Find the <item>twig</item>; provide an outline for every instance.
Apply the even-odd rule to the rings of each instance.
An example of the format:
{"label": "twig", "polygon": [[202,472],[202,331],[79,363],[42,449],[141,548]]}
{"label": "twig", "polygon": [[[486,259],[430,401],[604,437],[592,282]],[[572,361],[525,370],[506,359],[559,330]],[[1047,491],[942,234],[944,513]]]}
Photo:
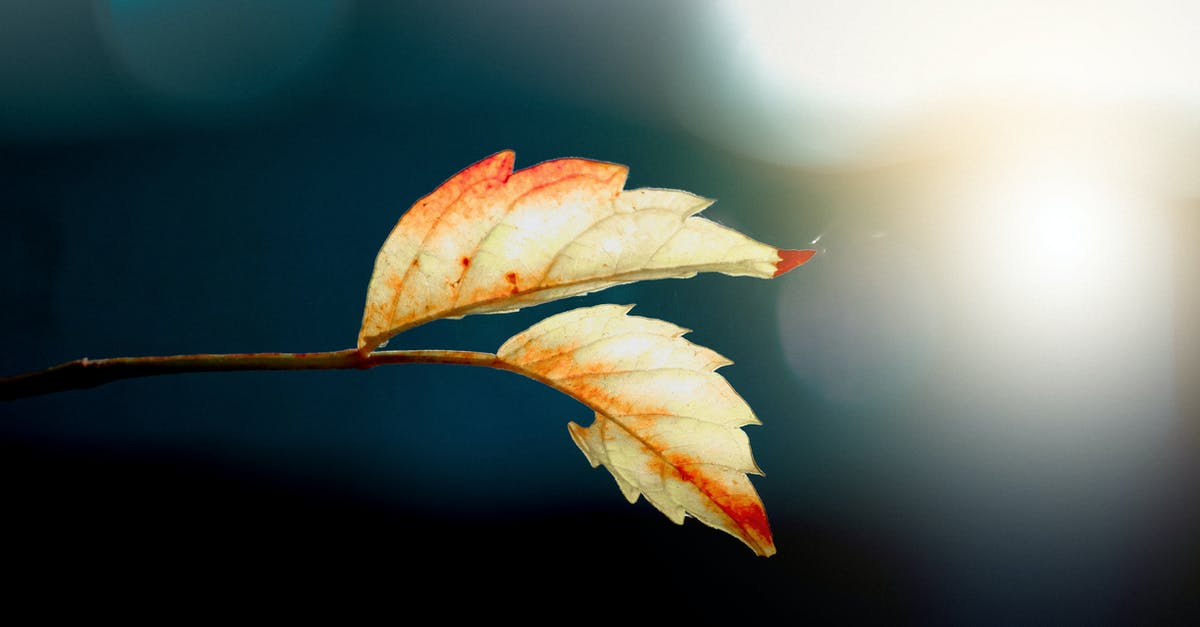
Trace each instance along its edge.
{"label": "twig", "polygon": [[183,373],[232,371],[365,369],[388,364],[419,363],[461,364],[507,369],[495,354],[481,352],[444,350],[413,350],[379,351],[363,354],[354,348],[340,351],[301,353],[192,354],[184,355],[107,358],[94,360],[86,358],[64,363],[41,370],[0,379],[0,401],[70,390],[90,388],[121,379]]}

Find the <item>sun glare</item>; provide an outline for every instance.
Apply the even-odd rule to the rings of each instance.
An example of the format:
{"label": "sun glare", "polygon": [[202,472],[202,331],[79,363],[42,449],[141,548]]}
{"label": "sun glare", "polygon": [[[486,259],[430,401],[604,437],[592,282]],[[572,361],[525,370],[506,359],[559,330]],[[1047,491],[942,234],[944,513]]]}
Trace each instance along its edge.
{"label": "sun glare", "polygon": [[987,238],[989,255],[980,259],[982,276],[990,276],[992,285],[1005,286],[1006,297],[1035,298],[1045,304],[1060,304],[1102,297],[1092,291],[1107,278],[1120,273],[1120,260],[1127,251],[1122,250],[1122,234],[1129,230],[1128,221],[1137,214],[1135,208],[1126,203],[1127,194],[1099,166],[1087,163],[1088,155],[1025,155],[1016,162],[988,170],[975,191],[974,206],[964,210],[973,219],[976,237],[984,237],[984,231],[992,233]]}
{"label": "sun glare", "polygon": [[1048,3],[1024,0],[1003,3],[924,0],[909,4],[870,0],[845,3],[815,3],[780,0],[727,0],[723,6],[725,16],[741,34],[748,59],[772,86],[810,99],[827,100],[841,106],[894,109],[966,92],[1050,93],[1067,98],[1089,101],[1157,97],[1198,102],[1200,85],[1189,79],[1189,60],[1200,53],[1189,25],[1200,16],[1200,8],[1173,3],[1118,1],[1096,3],[1073,1]]}
{"label": "sun glare", "polygon": [[[1191,112],[1200,102],[1200,82],[1193,79],[1192,59],[1200,58],[1200,45],[1191,28],[1200,18],[1200,4],[1121,0],[1100,3],[1019,1],[1007,2],[925,0],[903,3],[870,0],[836,3],[794,2],[786,0],[726,0],[716,5],[711,17],[712,36],[732,41],[734,54],[718,61],[730,68],[729,87],[717,98],[702,92],[686,95],[687,120],[699,131],[755,156],[789,164],[852,158],[852,151],[932,110],[974,103],[1047,103],[1070,106],[1132,106]],[[739,132],[722,134],[717,122],[739,127]],[[704,115],[696,113],[705,97],[712,100]]]}

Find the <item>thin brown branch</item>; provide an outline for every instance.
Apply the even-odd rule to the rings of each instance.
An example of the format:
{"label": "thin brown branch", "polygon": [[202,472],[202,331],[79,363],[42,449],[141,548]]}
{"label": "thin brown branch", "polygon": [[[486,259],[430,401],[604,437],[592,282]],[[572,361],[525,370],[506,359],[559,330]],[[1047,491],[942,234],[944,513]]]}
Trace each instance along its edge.
{"label": "thin brown branch", "polygon": [[71,390],[90,388],[122,379],[184,373],[232,371],[365,369],[388,364],[419,363],[459,364],[504,368],[495,354],[479,352],[446,350],[413,350],[379,351],[363,354],[354,348],[339,351],[304,353],[195,354],[166,356],[125,357],[92,360],[85,358],[61,364],[41,370],[0,379],[0,401]]}

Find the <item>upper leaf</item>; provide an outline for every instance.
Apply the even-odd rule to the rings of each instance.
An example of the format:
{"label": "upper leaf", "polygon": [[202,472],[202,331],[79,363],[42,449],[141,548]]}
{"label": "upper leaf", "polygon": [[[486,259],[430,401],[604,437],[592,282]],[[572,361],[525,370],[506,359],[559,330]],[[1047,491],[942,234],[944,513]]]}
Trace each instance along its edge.
{"label": "upper leaf", "polygon": [[763,506],[746,473],[763,474],[754,463],[747,436],[739,427],[759,423],[748,405],[715,370],[731,362],[718,354],[681,338],[688,330],[660,320],[626,315],[632,306],[603,305],[577,309],[552,316],[508,340],[496,353],[507,367],[555,387],[593,408],[596,420],[588,428],[569,423],[570,434],[593,466],[605,465],[630,503],[641,495],[679,525],[687,514],[739,538],[759,555],[769,556],[776,552]]}
{"label": "upper leaf", "polygon": [[499,313],[644,279],[687,278],[703,271],[771,278],[808,261],[813,251],[780,250],[749,238],[736,231],[694,215],[713,202],[683,191],[656,189],[623,190],[627,172],[626,166],[576,158],[555,159],[513,173],[514,152],[502,151],[454,175],[403,215],[379,251],[369,286],[358,343],[359,351],[371,351],[404,330],[432,320],[478,313]]}

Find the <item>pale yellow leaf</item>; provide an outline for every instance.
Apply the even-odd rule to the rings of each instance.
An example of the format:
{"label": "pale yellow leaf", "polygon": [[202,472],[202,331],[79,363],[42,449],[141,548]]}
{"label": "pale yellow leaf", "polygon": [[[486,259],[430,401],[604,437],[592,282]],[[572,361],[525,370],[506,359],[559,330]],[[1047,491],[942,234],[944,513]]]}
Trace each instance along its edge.
{"label": "pale yellow leaf", "polygon": [[477,163],[450,178],[403,215],[379,251],[369,286],[358,346],[361,352],[373,350],[401,331],[433,320],[482,313],[499,313],[640,280],[690,277],[701,271],[770,279],[810,259],[812,251],[781,250],[695,215],[713,202],[683,191],[656,189],[623,190],[627,172],[626,166],[576,158],[555,159],[513,173],[514,153],[506,150]]}
{"label": "pale yellow leaf", "polygon": [[595,411],[595,420],[588,428],[569,423],[570,434],[593,466],[605,465],[630,503],[642,495],[677,524],[689,514],[706,524],[734,535],[761,556],[776,552],[763,506],[746,473],[760,474],[742,426],[759,423],[748,405],[715,370],[731,362],[713,351],[683,339],[686,330],[664,321],[627,315],[632,306],[604,305],[577,309],[552,316],[508,340],[496,353],[503,365],[571,395]]}

